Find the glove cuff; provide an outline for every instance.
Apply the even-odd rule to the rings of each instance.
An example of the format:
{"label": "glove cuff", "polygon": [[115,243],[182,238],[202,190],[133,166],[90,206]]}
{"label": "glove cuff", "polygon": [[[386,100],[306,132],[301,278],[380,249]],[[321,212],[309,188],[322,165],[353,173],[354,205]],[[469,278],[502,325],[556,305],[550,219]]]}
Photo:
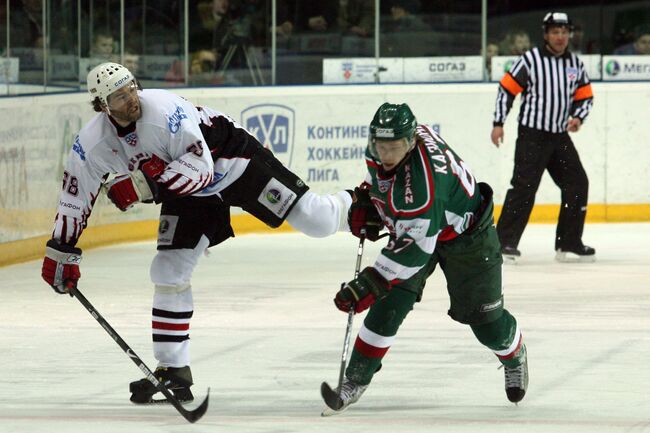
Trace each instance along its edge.
{"label": "glove cuff", "polygon": [[368,283],[366,285],[369,291],[378,299],[380,299],[387,295],[392,288],[392,284],[387,280],[373,267],[369,266],[362,270],[359,274],[358,278],[366,281]]}
{"label": "glove cuff", "polygon": [[138,197],[138,201],[142,203],[149,202],[153,202],[154,196],[147,180],[147,178],[143,172],[139,170],[136,170],[130,174],[133,183],[134,189]]}
{"label": "glove cuff", "polygon": [[46,256],[60,263],[69,264],[74,264],[79,265],[82,257],[82,250],[79,248],[64,244],[59,243],[56,239],[50,239],[46,244]]}

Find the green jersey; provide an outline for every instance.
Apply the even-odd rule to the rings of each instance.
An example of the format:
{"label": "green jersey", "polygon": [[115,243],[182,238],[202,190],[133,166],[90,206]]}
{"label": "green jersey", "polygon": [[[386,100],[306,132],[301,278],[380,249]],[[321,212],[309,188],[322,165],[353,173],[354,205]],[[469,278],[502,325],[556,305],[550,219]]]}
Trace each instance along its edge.
{"label": "green jersey", "polygon": [[393,284],[408,280],[425,267],[439,242],[449,241],[465,231],[475,222],[481,203],[481,195],[476,181],[466,165],[438,134],[425,125],[419,125],[416,130],[416,145],[394,173],[385,174],[379,161],[366,150],[366,160],[368,171],[366,182],[370,189],[370,196],[390,233],[390,242],[381,252],[374,265],[378,272]]}

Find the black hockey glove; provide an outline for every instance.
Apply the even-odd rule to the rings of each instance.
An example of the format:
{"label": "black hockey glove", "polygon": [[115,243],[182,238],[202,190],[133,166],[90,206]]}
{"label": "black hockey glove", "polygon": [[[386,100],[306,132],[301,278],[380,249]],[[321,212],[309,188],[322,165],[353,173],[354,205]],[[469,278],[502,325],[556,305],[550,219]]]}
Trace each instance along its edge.
{"label": "black hockey glove", "polygon": [[376,208],[369,197],[369,190],[356,187],[353,194],[353,201],[348,212],[348,224],[353,235],[360,238],[362,230],[365,230],[365,238],[374,242],[379,238],[379,233],[383,227],[383,221]]}
{"label": "black hockey glove", "polygon": [[392,288],[391,283],[384,278],[374,267],[367,267],[361,271],[355,279],[343,285],[335,297],[334,302],[337,308],[342,311],[347,312],[354,308],[355,313],[359,313],[367,309],[378,299],[385,297]]}

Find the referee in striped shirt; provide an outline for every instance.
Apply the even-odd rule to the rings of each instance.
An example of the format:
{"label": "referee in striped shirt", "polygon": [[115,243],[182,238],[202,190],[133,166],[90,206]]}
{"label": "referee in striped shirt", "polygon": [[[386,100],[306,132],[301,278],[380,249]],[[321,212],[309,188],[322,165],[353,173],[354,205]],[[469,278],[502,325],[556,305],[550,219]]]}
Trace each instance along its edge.
{"label": "referee in striped shirt", "polygon": [[596,250],[581,243],[587,206],[588,190],[588,179],[568,132],[577,132],[591,110],[593,97],[591,85],[583,64],[576,55],[567,50],[573,27],[566,13],[552,12],[543,17],[543,25],[545,45],[541,48],[533,48],[522,55],[502,78],[498,92],[491,141],[498,147],[503,140],[503,124],[517,94],[522,93],[522,101],[516,145],[513,176],[496,229],[502,246],[502,253],[506,261],[516,261],[521,254],[517,247],[530,215],[543,173],[546,169],[561,190],[561,206],[555,238],[556,259],[560,261],[594,261]]}

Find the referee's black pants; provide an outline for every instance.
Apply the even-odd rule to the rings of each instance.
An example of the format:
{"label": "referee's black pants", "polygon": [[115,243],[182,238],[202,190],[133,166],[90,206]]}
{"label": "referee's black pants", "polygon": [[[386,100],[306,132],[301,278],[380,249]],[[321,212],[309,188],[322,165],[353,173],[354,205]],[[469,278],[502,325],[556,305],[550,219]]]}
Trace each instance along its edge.
{"label": "referee's black pants", "polygon": [[561,133],[551,133],[525,127],[520,125],[516,145],[513,176],[511,180],[511,187],[507,192],[502,211],[497,226],[497,232],[502,246],[517,247],[527,223],[534,204],[535,196],[545,169],[547,170],[555,183],[561,190],[561,207],[556,232],[555,248],[569,248],[581,245],[588,198],[588,179],[574,145],[567,132]]}

